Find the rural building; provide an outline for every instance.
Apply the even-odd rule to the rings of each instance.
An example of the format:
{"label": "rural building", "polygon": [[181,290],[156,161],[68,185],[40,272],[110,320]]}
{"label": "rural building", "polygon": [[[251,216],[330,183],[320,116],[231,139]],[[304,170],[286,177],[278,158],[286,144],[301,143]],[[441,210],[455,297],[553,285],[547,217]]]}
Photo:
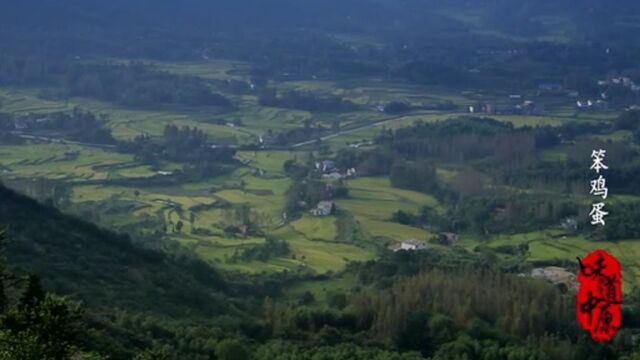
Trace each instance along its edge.
{"label": "rural building", "polygon": [[28,124],[22,119],[15,119],[14,122],[14,128],[17,130],[27,130],[28,128]]}
{"label": "rural building", "polygon": [[560,224],[560,226],[561,228],[567,230],[577,230],[578,226],[578,221],[574,218],[564,218]]}
{"label": "rural building", "polygon": [[344,178],[345,176],[337,172],[333,172],[329,174],[325,174],[321,177],[328,179],[335,180],[339,180]]}
{"label": "rural building", "polygon": [[355,176],[356,172],[356,168],[349,168],[345,174],[340,173],[337,169],[333,169],[336,170],[332,172],[327,174],[326,173],[322,175],[323,178],[328,179],[335,180],[339,180],[354,176]]}
{"label": "rural building", "polygon": [[387,248],[395,252],[401,251],[402,250],[407,251],[411,251],[422,250],[426,249],[426,243],[422,241],[415,239],[410,239],[398,242],[391,245]]}
{"label": "rural building", "polygon": [[589,110],[604,110],[608,109],[609,106],[607,102],[602,100],[593,101],[591,100],[582,101],[578,100],[576,103],[576,105],[578,109]]}
{"label": "rural building", "polygon": [[533,101],[527,100],[517,105],[513,108],[513,112],[514,114],[525,115],[538,115],[542,113],[542,108]]}
{"label": "rural building", "polygon": [[354,144],[349,144],[349,147],[353,148],[357,148],[356,149],[362,146],[371,145],[375,144],[374,143],[373,141],[360,141],[362,142],[352,143]]}
{"label": "rural building", "polygon": [[416,240],[417,239],[410,239],[402,242],[400,248],[402,250],[406,250],[410,251],[417,250],[421,250],[426,248],[426,244],[424,242]]}
{"label": "rural building", "polygon": [[318,162],[317,161],[315,165],[316,169],[326,174],[332,173],[335,172],[339,172],[339,171],[336,167],[335,162],[330,160],[323,160],[325,161]]}
{"label": "rural building", "polygon": [[269,133],[262,135],[259,139],[260,144],[263,146],[269,146],[274,145],[278,142],[277,141],[276,137]]}
{"label": "rural building", "polygon": [[592,102],[591,100],[583,101],[578,100],[576,103],[576,106],[580,109],[584,109],[589,108],[592,106]]}
{"label": "rural building", "polygon": [[636,84],[631,78],[627,77],[618,77],[616,78],[612,78],[608,80],[600,80],[596,83],[600,86],[607,86],[612,85],[621,86],[629,89],[634,92],[640,92],[640,85]]}
{"label": "rural building", "polygon": [[311,212],[314,216],[327,216],[331,215],[334,209],[334,203],[330,201],[322,201],[317,204],[316,208],[312,209]]}

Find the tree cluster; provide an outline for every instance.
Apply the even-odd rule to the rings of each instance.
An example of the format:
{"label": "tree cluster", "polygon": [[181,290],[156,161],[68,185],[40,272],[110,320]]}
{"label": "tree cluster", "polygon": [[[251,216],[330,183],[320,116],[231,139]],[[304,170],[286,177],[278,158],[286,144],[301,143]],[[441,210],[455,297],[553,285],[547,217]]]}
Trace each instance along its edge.
{"label": "tree cluster", "polygon": [[0,84],[7,86],[41,86],[46,88],[38,94],[44,98],[64,99],[71,97],[88,97],[127,106],[177,105],[231,107],[231,102],[223,96],[213,91],[207,82],[198,78],[174,75],[154,69],[148,65],[137,63],[126,64],[100,63],[87,64],[71,60],[32,56],[27,58],[4,56],[0,58]]}
{"label": "tree cluster", "polygon": [[308,91],[300,91],[292,90],[277,94],[275,89],[267,88],[262,90],[258,97],[258,101],[261,106],[288,108],[313,112],[343,112],[354,111],[359,108],[356,104],[337,95],[330,95],[320,96]]}
{"label": "tree cluster", "polygon": [[154,139],[147,135],[140,135],[129,142],[124,142],[119,144],[120,151],[134,154],[136,159],[142,163],[157,166],[163,161],[169,161],[183,164],[183,173],[189,177],[200,178],[221,175],[233,168],[236,162],[234,158],[235,150],[225,147],[219,147],[215,148],[208,144],[206,135],[201,129],[185,126],[180,128],[174,125],[167,125],[164,130],[163,135],[160,139]]}

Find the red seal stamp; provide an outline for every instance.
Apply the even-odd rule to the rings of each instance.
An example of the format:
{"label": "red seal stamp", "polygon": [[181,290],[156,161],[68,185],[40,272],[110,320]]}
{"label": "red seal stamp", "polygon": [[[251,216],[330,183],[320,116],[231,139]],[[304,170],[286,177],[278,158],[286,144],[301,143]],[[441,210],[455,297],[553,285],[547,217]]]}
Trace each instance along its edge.
{"label": "red seal stamp", "polygon": [[582,328],[589,331],[593,340],[599,342],[610,340],[620,328],[621,320],[621,314],[620,309],[622,302],[621,279],[621,267],[619,262],[605,251],[599,249],[589,254],[582,259],[578,258],[580,268],[577,279],[579,284],[579,288],[576,298],[576,311],[577,319]]}

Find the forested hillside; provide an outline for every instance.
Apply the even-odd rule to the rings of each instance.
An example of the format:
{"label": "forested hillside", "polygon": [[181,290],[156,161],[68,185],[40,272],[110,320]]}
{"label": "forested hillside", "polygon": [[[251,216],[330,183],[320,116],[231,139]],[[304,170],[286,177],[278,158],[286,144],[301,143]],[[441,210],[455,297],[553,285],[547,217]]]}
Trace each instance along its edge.
{"label": "forested hillside", "polygon": [[[0,230],[7,267],[0,260],[0,360],[590,360],[638,360],[640,348],[640,166],[640,2],[634,0],[178,0],[27,0],[0,2]],[[610,341],[595,343],[575,319],[579,259],[600,248],[619,260],[622,326]],[[607,168],[597,174],[589,169],[593,152],[603,154]],[[606,219],[594,223],[594,201],[606,202]]]}
{"label": "forested hillside", "polygon": [[91,330],[84,339],[93,350],[97,349],[110,354],[120,355],[151,348],[153,335],[145,334],[145,327],[173,319],[183,319],[185,324],[209,323],[209,319],[223,316],[237,316],[239,320],[246,315],[246,301],[234,301],[229,295],[231,291],[225,280],[213,269],[201,261],[187,255],[169,255],[136,247],[127,235],[118,235],[77,218],[64,215],[54,208],[39,203],[0,186],[0,227],[6,230],[6,259],[11,270],[19,274],[34,274],[40,277],[46,289],[82,303],[87,312],[86,321]]}

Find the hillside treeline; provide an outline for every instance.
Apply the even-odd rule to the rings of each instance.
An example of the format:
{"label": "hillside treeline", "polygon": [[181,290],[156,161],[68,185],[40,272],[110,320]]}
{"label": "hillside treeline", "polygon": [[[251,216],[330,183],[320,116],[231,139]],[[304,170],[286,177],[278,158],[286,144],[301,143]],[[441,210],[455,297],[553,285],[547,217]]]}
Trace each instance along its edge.
{"label": "hillside treeline", "polygon": [[71,59],[54,59],[36,56],[24,57],[0,56],[0,86],[27,87],[37,87],[42,88],[38,96],[49,99],[66,99],[72,97],[88,97],[121,105],[143,107],[157,105],[172,105],[213,106],[228,108],[232,106],[231,102],[223,96],[213,91],[206,82],[198,78],[174,75],[154,69],[147,65],[133,62],[127,64],[121,63],[83,62]]}
{"label": "hillside treeline", "polygon": [[[498,270],[496,261],[485,262],[462,254],[444,256],[434,251],[431,255],[399,254],[351,268],[359,275],[361,290],[354,291],[346,304],[330,300],[331,308],[316,307],[313,299],[301,298],[299,305],[281,306],[269,301],[265,302],[265,320],[274,337],[339,348],[344,341],[372,345],[383,344],[413,359],[416,354],[429,359],[510,359],[563,359],[613,359],[634,347],[630,331],[622,331],[613,343],[599,345],[593,342],[576,325],[573,295],[542,281],[525,278]],[[631,324],[638,320],[638,304],[630,305],[624,312]],[[289,353],[292,348],[277,343],[269,345]],[[334,354],[326,359],[344,359]],[[304,354],[312,350],[300,350],[296,354]]]}
{"label": "hillside treeline", "polygon": [[[635,146],[630,146],[620,141],[604,141],[592,137],[621,130],[638,132],[637,111],[628,111],[612,121],[595,124],[568,122],[560,126],[516,127],[488,118],[461,117],[434,123],[417,122],[412,126],[392,131],[383,129],[376,138],[377,147],[372,150],[342,149],[335,156],[336,165],[341,169],[356,168],[359,174],[367,176],[387,176],[395,187],[428,193],[448,205],[445,215],[428,208],[416,213],[398,212],[392,220],[419,227],[433,227],[444,231],[469,232],[484,236],[492,234],[526,231],[558,226],[561,219],[569,217],[580,218],[576,229],[596,238],[623,239],[638,238],[640,233],[631,220],[636,212],[637,202],[611,205],[617,216],[611,219],[613,225],[596,232],[586,222],[587,216],[585,208],[574,196],[588,194],[590,155],[593,149],[605,149],[612,164],[606,175],[610,189],[615,189],[618,195],[638,195],[637,182],[632,180],[640,176],[639,168],[640,154]],[[545,152],[561,155],[558,160],[547,160],[542,156]],[[564,195],[550,195],[550,190]]]}

